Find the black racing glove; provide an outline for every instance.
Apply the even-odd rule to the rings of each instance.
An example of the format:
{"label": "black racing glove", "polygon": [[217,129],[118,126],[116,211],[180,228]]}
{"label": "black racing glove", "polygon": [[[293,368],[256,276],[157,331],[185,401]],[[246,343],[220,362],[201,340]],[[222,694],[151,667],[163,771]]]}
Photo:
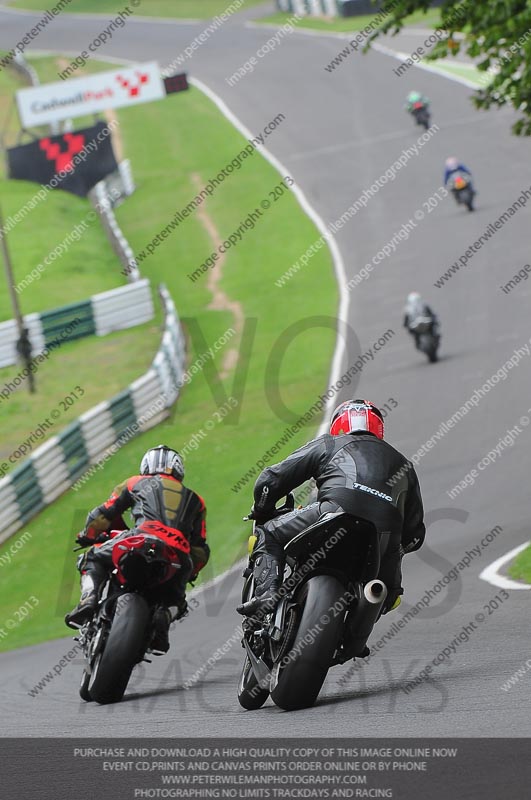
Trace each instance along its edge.
{"label": "black racing glove", "polygon": [[97,543],[101,543],[105,541],[109,538],[109,533],[104,533],[100,534],[96,537],[87,535],[84,530],[77,534],[76,539],[77,544],[81,547],[85,547],[92,546]]}
{"label": "black racing glove", "polygon": [[76,537],[76,543],[81,547],[85,547],[93,545],[95,542],[95,540],[85,535],[84,532],[79,532]]}
{"label": "black racing glove", "polygon": [[256,508],[254,503],[246,519],[255,521],[259,524],[262,524],[266,522],[271,519],[274,514],[274,508],[268,511],[261,510]]}

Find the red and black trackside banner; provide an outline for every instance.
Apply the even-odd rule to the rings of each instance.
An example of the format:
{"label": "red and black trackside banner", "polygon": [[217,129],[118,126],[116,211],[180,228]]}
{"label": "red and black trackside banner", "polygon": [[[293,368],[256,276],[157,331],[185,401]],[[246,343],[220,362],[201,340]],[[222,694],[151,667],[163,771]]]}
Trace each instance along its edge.
{"label": "red and black trackside banner", "polygon": [[189,89],[188,79],[186,73],[177,73],[164,78],[164,86],[166,95],[183,91]]}
{"label": "red and black trackside banner", "polygon": [[92,187],[118,168],[112,145],[112,135],[107,123],[99,122],[93,127],[40,139],[29,144],[7,149],[8,168],[9,178],[31,181],[47,186],[56,187],[82,197],[86,196]]}

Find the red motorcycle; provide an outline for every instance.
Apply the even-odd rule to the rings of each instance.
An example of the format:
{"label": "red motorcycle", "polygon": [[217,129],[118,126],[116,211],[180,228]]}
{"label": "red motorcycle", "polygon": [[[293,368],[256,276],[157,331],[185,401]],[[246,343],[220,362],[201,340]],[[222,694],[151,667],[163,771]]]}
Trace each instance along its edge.
{"label": "red motorcycle", "polygon": [[458,205],[464,204],[471,213],[474,209],[474,200],[475,194],[470,177],[466,174],[462,172],[458,172],[450,178],[450,188]]}
{"label": "red motorcycle", "polygon": [[430,114],[428,106],[422,102],[418,101],[413,103],[411,113],[414,117],[417,124],[423,126],[427,131],[430,126]]}
{"label": "red motorcycle", "polygon": [[112,560],[115,568],[102,588],[97,610],[92,619],[81,627],[76,641],[80,642],[86,661],[80,687],[80,695],[83,700],[105,704],[121,701],[135,665],[143,661],[150,663],[147,654],[161,655],[154,646],[157,634],[157,615],[165,612],[165,607],[160,600],[160,587],[181,571],[189,576],[191,566],[189,542],[181,532],[153,521],[147,521],[133,531],[113,531],[99,540],[99,544],[116,537],[112,553]]}

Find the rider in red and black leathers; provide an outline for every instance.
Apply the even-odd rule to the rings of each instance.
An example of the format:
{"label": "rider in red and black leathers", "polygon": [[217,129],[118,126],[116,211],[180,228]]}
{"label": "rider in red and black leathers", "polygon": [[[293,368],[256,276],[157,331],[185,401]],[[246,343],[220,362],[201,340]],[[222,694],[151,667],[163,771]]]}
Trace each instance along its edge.
{"label": "rider in red and black leathers", "polygon": [[[314,523],[325,513],[341,510],[374,524],[380,534],[389,536],[378,576],[389,589],[383,613],[392,607],[402,592],[401,556],[421,547],[425,536],[422,502],[418,480],[413,466],[404,456],[383,440],[383,422],[380,412],[371,403],[355,400],[340,404],[332,417],[331,434],[326,434],[304,445],[280,463],[267,468],[261,473],[254,487],[254,504],[252,514],[261,525],[257,526],[258,540],[254,550],[260,554],[255,561],[254,575],[256,588],[255,598],[237,608],[240,613],[252,615],[271,608],[271,601],[280,587],[284,568],[284,546],[295,536]],[[309,506],[271,519],[275,504],[283,497],[310,478],[316,479],[319,500]]]}
{"label": "rider in red and black leathers", "polygon": [[[183,485],[184,469],[181,458],[177,452],[164,446],[160,446],[147,452],[142,460],[141,475],[134,476],[117,486],[108,500],[91,511],[88,515],[84,530],[76,539],[82,546],[94,543],[112,529],[123,531],[123,538],[132,535],[121,515],[129,509],[134,522],[132,530],[155,535],[157,530],[166,531],[171,536],[173,531],[180,531],[191,545],[188,569],[183,569],[176,576],[159,587],[157,596],[167,607],[176,606],[183,614],[186,608],[185,589],[187,580],[194,580],[209,559],[209,549],[206,539],[206,508],[203,499],[197,494]],[[78,625],[89,619],[97,605],[100,587],[113,567],[112,550],[120,534],[102,544],[96,544],[79,560],[78,567],[81,573],[82,596],[79,605],[65,617],[66,622]]]}

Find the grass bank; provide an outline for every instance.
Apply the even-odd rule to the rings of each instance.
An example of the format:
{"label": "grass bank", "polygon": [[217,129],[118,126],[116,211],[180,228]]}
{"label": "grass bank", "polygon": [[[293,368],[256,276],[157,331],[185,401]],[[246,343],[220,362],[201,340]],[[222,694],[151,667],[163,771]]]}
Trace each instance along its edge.
{"label": "grass bank", "polygon": [[530,545],[520,553],[512,563],[508,571],[510,576],[516,580],[522,581],[531,584],[531,545]]}
{"label": "grass bank", "polygon": [[[142,0],[133,11],[138,16],[168,17],[173,18],[207,19],[226,12],[233,0]],[[124,8],[124,0],[72,0],[64,9],[65,13],[94,13],[116,14]],[[41,10],[47,7],[43,0],[13,0],[5,4],[14,8],[29,10]],[[260,4],[264,0],[246,0],[240,7],[240,11]]]}
{"label": "grass bank", "polygon": [[[233,337],[184,390],[172,418],[126,445],[77,492],[71,490],[48,508],[24,529],[30,536],[8,566],[3,567],[0,603],[6,621],[33,595],[39,600],[39,606],[0,642],[0,649],[9,649],[68,634],[61,618],[78,597],[73,541],[84,520],[87,510],[104,500],[117,482],[136,472],[144,450],[163,441],[182,449],[188,444],[186,483],[205,496],[213,555],[207,577],[226,568],[240,555],[249,529],[241,520],[251,504],[251,489],[236,494],[230,488],[325,389],[335,338],[336,287],[329,252],[323,248],[281,289],[274,283],[318,238],[317,231],[290,191],[277,190],[283,177],[256,152],[235,169],[200,208],[186,218],[141,265],[142,274],[156,283],[164,280],[175,300],[188,337],[190,364],[229,329],[243,322],[243,335]],[[118,113],[126,154],[131,158],[138,190],[118,211],[118,219],[137,254],[196,196],[198,189],[234,159],[248,144],[208,98],[195,88],[155,103],[123,110]],[[244,234],[226,253],[218,283],[209,287],[210,269],[194,282],[187,277],[216,250],[216,237],[223,241],[239,228]],[[319,420],[314,419],[281,448],[272,460],[278,460],[314,435]],[[238,403],[234,412],[222,418],[220,410],[232,395]],[[107,378],[92,361],[94,380],[105,387]],[[254,212],[255,225],[241,228]],[[0,554],[10,550],[7,542]]]}

